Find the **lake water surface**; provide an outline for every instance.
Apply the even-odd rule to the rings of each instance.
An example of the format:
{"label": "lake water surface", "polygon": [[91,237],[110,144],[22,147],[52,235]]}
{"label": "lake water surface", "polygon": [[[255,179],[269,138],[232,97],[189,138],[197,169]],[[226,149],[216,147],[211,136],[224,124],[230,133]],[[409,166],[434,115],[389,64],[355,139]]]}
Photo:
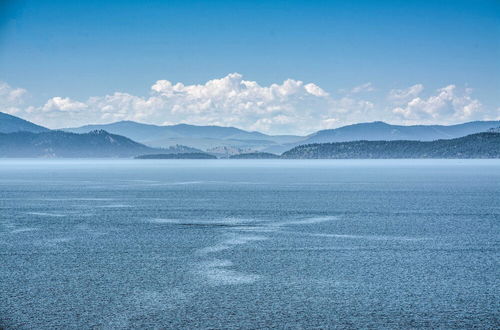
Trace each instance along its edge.
{"label": "lake water surface", "polygon": [[0,328],[91,328],[330,328],[498,328],[499,322],[500,160],[147,160],[0,160]]}

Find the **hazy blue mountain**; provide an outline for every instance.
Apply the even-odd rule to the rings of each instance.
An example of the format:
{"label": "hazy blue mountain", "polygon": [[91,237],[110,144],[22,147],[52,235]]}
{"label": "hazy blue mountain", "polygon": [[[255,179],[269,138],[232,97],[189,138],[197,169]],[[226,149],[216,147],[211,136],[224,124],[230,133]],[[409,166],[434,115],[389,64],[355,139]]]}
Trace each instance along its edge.
{"label": "hazy blue mountain", "polygon": [[8,133],[24,131],[28,132],[32,132],[36,133],[49,131],[49,129],[35,124],[15,116],[0,112],[0,133]]}
{"label": "hazy blue mountain", "polygon": [[421,125],[407,126],[393,125],[382,122],[361,123],[342,127],[336,129],[322,130],[315,133],[300,142],[300,144],[335,142],[358,141],[362,140],[375,141],[407,140],[430,141],[441,139],[451,139],[486,131],[491,128],[500,126],[500,121],[475,121],[462,124],[446,126],[442,125]]}
{"label": "hazy blue mountain", "polygon": [[305,137],[290,135],[268,135],[258,132],[251,132],[232,127],[208,126],[199,126],[183,124],[167,126],[161,126],[145,124],[129,121],[120,121],[115,123],[100,125],[89,125],[76,128],[69,128],[64,131],[83,133],[98,129],[103,129],[112,133],[122,135],[152,147],[163,147],[181,144],[204,150],[223,147],[274,153],[281,153],[299,145],[317,143],[355,141],[361,140],[376,141],[407,140],[428,141],[455,138],[486,131],[491,128],[500,126],[500,121],[479,121],[450,126],[436,125],[420,125],[410,126],[392,125],[382,122],[361,123],[328,130],[322,130]]}
{"label": "hazy blue mountain", "polygon": [[78,133],[84,133],[98,129],[103,129],[112,133],[126,136],[139,141],[152,141],[164,139],[187,138],[232,139],[243,138],[252,139],[265,140],[266,135],[256,132],[249,132],[232,127],[206,126],[198,126],[183,124],[165,126],[161,126],[146,124],[130,121],[121,121],[116,123],[97,125],[88,125],[76,128],[68,128],[62,130]]}
{"label": "hazy blue mountain", "polygon": [[161,135],[163,130],[161,126],[151,125],[147,124],[143,124],[131,121],[121,121],[115,123],[99,125],[87,125],[79,127],[73,128],[68,128],[62,129],[63,131],[77,133],[86,133],[97,130],[104,130],[110,133],[125,136],[129,138],[137,141],[141,141],[147,139],[154,138],[157,136]]}
{"label": "hazy blue mountain", "polygon": [[155,149],[136,142],[128,138],[119,135],[111,134],[103,130],[97,130],[89,133],[79,134],[60,131],[51,131],[39,133],[23,132],[5,133],[0,133],[0,157],[63,157],[74,158],[97,157],[132,157],[143,154],[154,153],[161,153],[197,152],[198,150],[181,146],[174,147],[167,149]]}
{"label": "hazy blue mountain", "polygon": [[[67,132],[80,133],[86,133],[97,130],[104,130],[111,133],[124,136],[153,148],[161,148],[180,145],[188,146],[197,150],[212,150],[216,148],[224,148],[274,153],[282,153],[296,146],[315,143],[341,142],[365,140],[370,141],[381,141],[404,140],[427,141],[456,138],[489,130],[500,126],[500,121],[478,121],[449,126],[439,125],[419,125],[409,126],[393,125],[382,122],[361,123],[342,127],[336,129],[322,130],[305,137],[290,135],[268,135],[258,132],[252,132],[232,127],[208,126],[200,126],[184,124],[162,126],[139,123],[131,121],[121,121],[115,123],[99,125],[88,125],[80,127],[63,129]],[[7,133],[20,131],[45,132],[50,130],[14,116],[0,113],[0,132]]]}
{"label": "hazy blue mountain", "polygon": [[281,158],[329,159],[382,159],[405,158],[500,158],[500,133],[490,132],[484,132],[453,139],[429,141],[404,141],[400,140],[388,141],[360,141],[346,142],[326,143],[302,145],[294,148],[284,153]]}
{"label": "hazy blue mountain", "polygon": [[197,148],[206,149],[222,146],[232,147],[260,149],[277,144],[291,143],[301,139],[303,137],[289,135],[275,136],[268,135],[258,132],[251,132],[232,127],[210,126],[200,126],[183,124],[164,126],[145,124],[129,121],[120,121],[115,123],[99,125],[88,125],[80,127],[63,129],[64,131],[78,133],[86,133],[98,129],[102,129],[114,134],[122,135],[153,147],[164,147],[179,144],[186,145]]}

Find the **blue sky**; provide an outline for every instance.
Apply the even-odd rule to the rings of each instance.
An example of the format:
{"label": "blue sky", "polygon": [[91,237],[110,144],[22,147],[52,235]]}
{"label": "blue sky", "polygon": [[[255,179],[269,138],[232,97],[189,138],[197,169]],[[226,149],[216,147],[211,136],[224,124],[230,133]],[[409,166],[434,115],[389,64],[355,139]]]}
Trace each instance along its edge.
{"label": "blue sky", "polygon": [[[122,1],[3,1],[0,31],[0,79],[3,83],[0,105],[9,112],[52,127],[59,127],[83,124],[87,121],[102,122],[125,119],[162,124],[181,122],[229,125],[275,133],[304,133],[359,121],[378,120],[407,124],[422,123],[452,123],[477,119],[496,119],[500,114],[500,1],[229,1]],[[162,80],[184,84],[174,90],[150,89]],[[322,90],[311,94],[305,87],[309,83]],[[283,84],[287,79],[304,84],[297,86]],[[245,81],[258,84],[250,89]],[[215,79],[215,83],[207,87],[207,82]]]}

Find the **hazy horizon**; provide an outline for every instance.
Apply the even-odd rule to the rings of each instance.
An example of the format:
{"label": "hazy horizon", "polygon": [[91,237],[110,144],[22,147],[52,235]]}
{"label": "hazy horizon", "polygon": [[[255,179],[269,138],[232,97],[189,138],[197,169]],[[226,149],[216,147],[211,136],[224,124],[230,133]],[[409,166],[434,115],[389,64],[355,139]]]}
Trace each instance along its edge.
{"label": "hazy horizon", "polygon": [[[211,127],[230,128],[234,128],[250,132],[263,133],[263,132],[256,130],[246,130],[243,128],[235,126],[209,125],[198,125],[185,122],[181,122],[164,125],[152,124],[135,120],[124,119],[122,120],[99,123],[86,123],[79,126],[72,127],[68,127],[48,128],[52,130],[61,130],[81,128],[89,126],[104,126],[122,123],[132,123],[140,125],[149,125],[159,127],[167,127],[183,125],[198,127]],[[475,120],[446,125],[444,124],[407,124],[409,125],[391,123],[391,122],[377,120],[371,121],[347,123],[341,126],[329,128],[330,129],[336,129],[350,126],[374,124],[377,123],[382,123],[391,126],[400,126],[404,127],[421,126],[441,126],[445,127],[450,126],[457,126],[477,122],[500,122],[500,118],[496,120]],[[308,136],[323,130],[317,130],[319,131],[314,131],[304,134],[295,134],[291,133],[287,134],[267,134],[270,135]],[[47,127],[35,122],[30,121],[34,124],[47,128]],[[12,115],[18,118],[29,121],[29,120],[18,116]]]}

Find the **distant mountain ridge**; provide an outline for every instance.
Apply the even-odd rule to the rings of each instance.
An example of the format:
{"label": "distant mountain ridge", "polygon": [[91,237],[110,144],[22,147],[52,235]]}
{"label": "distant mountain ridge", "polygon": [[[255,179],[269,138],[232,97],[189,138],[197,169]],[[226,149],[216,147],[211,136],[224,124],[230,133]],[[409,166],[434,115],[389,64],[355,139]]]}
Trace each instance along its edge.
{"label": "distant mountain ridge", "polygon": [[500,158],[500,133],[492,132],[484,132],[453,139],[429,141],[410,141],[406,140],[382,141],[359,141],[345,142],[325,143],[302,145],[294,148],[282,154],[281,158],[290,159],[386,159],[411,158]]}
{"label": "distant mountain ridge", "polygon": [[[411,126],[393,125],[381,122],[362,123],[340,127],[335,129],[322,130],[307,136],[283,135],[269,135],[254,131],[252,132],[233,127],[207,126],[199,126],[184,124],[162,126],[146,124],[130,121],[121,121],[110,124],[94,125],[63,129],[65,132],[86,133],[97,130],[104,130],[112,134],[124,136],[152,148],[163,148],[173,146],[174,149],[181,145],[187,146],[198,151],[202,150],[223,157],[241,153],[264,152],[280,154],[297,146],[315,143],[323,143],[357,141],[365,140],[370,141],[390,141],[397,140],[420,141],[429,141],[441,139],[450,139],[491,130],[497,130],[500,125],[500,121],[477,121],[448,126],[440,125],[415,125]],[[51,131],[46,128],[14,116],[6,114],[0,112],[0,133],[27,132],[41,133]]]}
{"label": "distant mountain ridge", "polygon": [[0,157],[38,157],[55,158],[59,157],[76,158],[83,158],[92,157],[99,158],[112,157],[116,158],[137,156],[142,154],[159,153],[168,153],[199,152],[199,150],[181,146],[164,149],[151,148],[123,136],[112,134],[102,130],[98,130],[83,134],[70,133],[61,131],[51,131],[38,133],[26,132],[0,133]]}
{"label": "distant mountain ridge", "polygon": [[233,127],[211,126],[200,126],[184,124],[170,125],[162,126],[140,123],[132,121],[120,121],[115,123],[95,125],[86,125],[81,127],[61,129],[68,132],[83,133],[98,129],[103,129],[111,133],[126,136],[137,141],[153,147],[164,147],[177,144],[187,145],[197,148],[205,150],[216,147],[231,147],[260,149],[274,145],[279,145],[294,142],[303,138],[299,136],[285,135],[270,136],[259,132],[251,132]]}
{"label": "distant mountain ridge", "polygon": [[371,141],[411,140],[420,141],[431,141],[441,139],[449,139],[456,138],[476,133],[484,132],[491,128],[500,126],[500,121],[474,121],[461,124],[445,126],[446,125],[415,125],[409,126],[393,125],[382,122],[361,123],[328,130],[321,130],[309,136],[300,142],[301,144],[354,141],[366,140]]}
{"label": "distant mountain ridge", "polygon": [[160,138],[173,137],[211,138],[248,138],[257,139],[265,137],[267,135],[257,132],[249,132],[233,127],[211,126],[200,126],[184,124],[170,125],[163,126],[140,123],[132,121],[121,121],[113,123],[105,124],[87,125],[74,128],[66,128],[61,130],[77,133],[84,133],[98,129],[105,129],[108,131],[119,131],[123,134],[128,133],[133,138],[137,140],[142,140],[147,139],[152,140]]}
{"label": "distant mountain ridge", "polygon": [[10,133],[23,131],[37,133],[50,131],[49,129],[42,126],[37,125],[33,123],[15,116],[0,112],[0,133]]}
{"label": "distant mountain ridge", "polygon": [[455,138],[486,131],[491,128],[500,126],[500,121],[478,121],[449,126],[441,125],[417,125],[411,126],[393,125],[382,122],[361,123],[328,130],[322,130],[307,136],[283,135],[268,135],[258,132],[251,132],[232,127],[208,126],[199,126],[183,124],[164,126],[145,124],[129,121],[120,121],[115,123],[99,125],[88,125],[80,127],[63,129],[70,132],[83,133],[97,129],[103,129],[112,133],[122,135],[153,147],[165,147],[170,145],[181,144],[205,150],[221,147],[226,147],[276,153],[280,153],[299,145],[315,143],[340,142],[364,140],[374,141],[383,140],[405,140],[428,141]]}

